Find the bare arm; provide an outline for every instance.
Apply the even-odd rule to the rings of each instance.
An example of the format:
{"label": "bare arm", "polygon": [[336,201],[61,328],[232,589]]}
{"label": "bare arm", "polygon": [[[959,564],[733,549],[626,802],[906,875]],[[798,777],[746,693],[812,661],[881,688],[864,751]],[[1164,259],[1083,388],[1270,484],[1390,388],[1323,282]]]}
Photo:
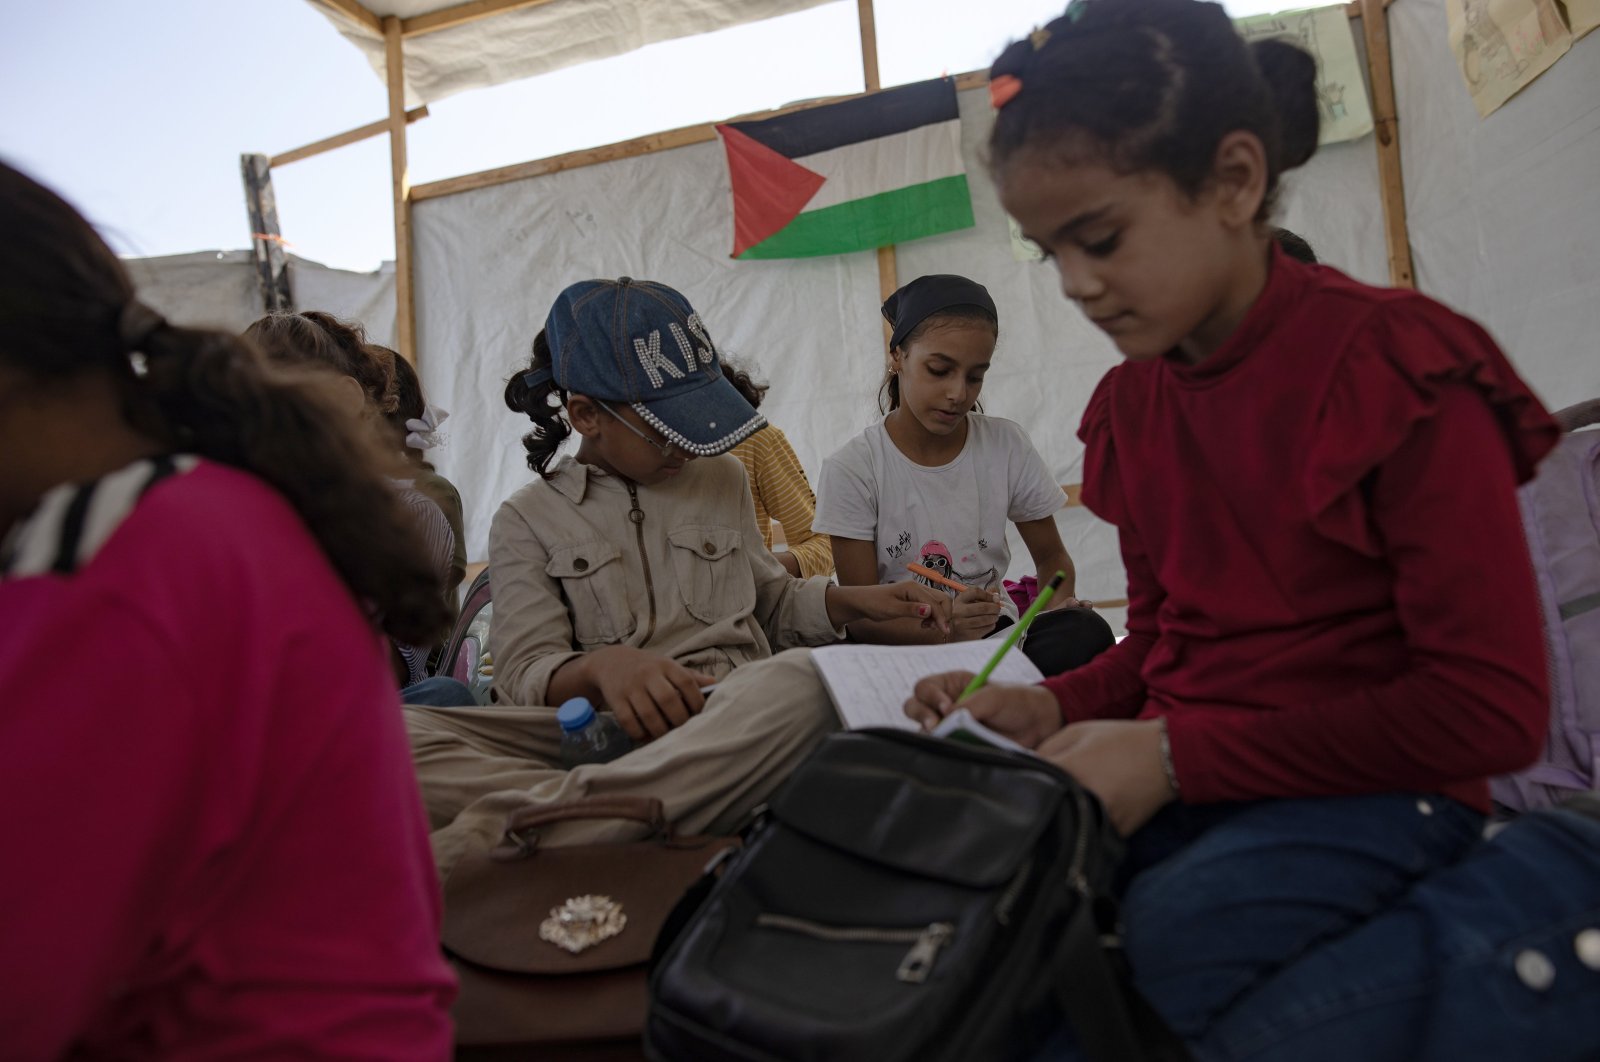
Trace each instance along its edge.
{"label": "bare arm", "polygon": [[1075,591],[1075,567],[1062,541],[1053,515],[1042,519],[1017,523],[1017,528],[1034,564],[1037,578],[1041,585],[1047,582],[1057,570],[1067,575],[1059,591],[1047,605],[1047,609],[1067,607],[1078,603]]}
{"label": "bare arm", "polygon": [[1600,398],[1594,398],[1567,407],[1552,414],[1564,432],[1571,432],[1590,425],[1600,423]]}
{"label": "bare arm", "polygon": [[[878,584],[874,542],[842,538],[834,534],[830,539],[836,575],[841,586],[869,586]],[[863,621],[849,624],[849,633],[857,641],[887,644],[926,644],[941,643],[946,640],[945,632],[924,627],[916,620]]]}

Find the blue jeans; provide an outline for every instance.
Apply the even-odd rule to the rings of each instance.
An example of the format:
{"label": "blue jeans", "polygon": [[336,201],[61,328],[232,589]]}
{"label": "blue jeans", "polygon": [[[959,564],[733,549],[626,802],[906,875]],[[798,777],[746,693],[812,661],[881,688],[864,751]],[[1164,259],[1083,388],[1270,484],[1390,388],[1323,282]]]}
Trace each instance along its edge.
{"label": "blue jeans", "polygon": [[[1525,817],[1488,842],[1480,841],[1481,817],[1449,799],[1411,794],[1167,808],[1130,839],[1123,913],[1128,956],[1138,988],[1201,1060],[1410,1062],[1482,1059],[1584,1059],[1600,1055],[1600,970],[1585,964],[1577,939],[1586,929],[1600,931],[1600,820],[1560,811]],[[1076,1058],[1069,1031],[1063,1030],[1040,1057]]]}
{"label": "blue jeans", "polygon": [[447,676],[433,676],[421,680],[400,690],[402,703],[435,707],[475,707],[477,703],[469,687],[458,680]]}

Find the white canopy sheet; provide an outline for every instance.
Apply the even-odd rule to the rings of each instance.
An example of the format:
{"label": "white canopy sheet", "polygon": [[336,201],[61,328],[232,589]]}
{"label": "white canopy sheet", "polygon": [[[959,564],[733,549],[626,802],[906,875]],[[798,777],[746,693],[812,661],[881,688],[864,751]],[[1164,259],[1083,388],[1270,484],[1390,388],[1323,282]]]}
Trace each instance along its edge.
{"label": "white canopy sheet", "polygon": [[[813,7],[831,0],[550,0],[544,3],[404,39],[404,66],[407,107],[435,102],[457,93],[545,73],[592,60],[623,54],[652,43],[706,33]],[[308,0],[366,55],[380,79],[387,81],[384,37],[329,5]],[[363,0],[363,6],[379,17],[411,18],[460,5],[461,0]]]}

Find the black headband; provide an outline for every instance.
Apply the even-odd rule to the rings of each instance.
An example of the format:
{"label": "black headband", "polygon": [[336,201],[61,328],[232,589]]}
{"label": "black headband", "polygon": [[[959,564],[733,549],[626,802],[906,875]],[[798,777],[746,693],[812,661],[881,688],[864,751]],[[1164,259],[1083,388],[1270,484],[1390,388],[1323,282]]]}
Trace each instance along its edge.
{"label": "black headband", "polygon": [[994,302],[984,286],[964,277],[946,274],[936,274],[921,277],[900,288],[882,304],[882,314],[892,327],[891,348],[899,348],[907,336],[923,321],[939,312],[960,306],[973,306],[982,309],[997,320],[998,316]]}

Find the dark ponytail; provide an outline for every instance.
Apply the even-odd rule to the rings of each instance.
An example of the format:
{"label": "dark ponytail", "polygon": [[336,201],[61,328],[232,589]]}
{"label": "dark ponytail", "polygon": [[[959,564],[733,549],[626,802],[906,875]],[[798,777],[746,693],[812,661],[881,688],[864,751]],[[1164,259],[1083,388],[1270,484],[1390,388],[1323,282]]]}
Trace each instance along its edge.
{"label": "dark ponytail", "polygon": [[353,595],[370,606],[384,632],[403,642],[426,645],[450,624],[442,586],[418,531],[382,473],[390,462],[373,433],[334,407],[319,380],[308,373],[272,367],[250,344],[225,334],[173,326],[136,303],[131,280],[111,250],[64,200],[15,170],[0,163],[0,230],[8,234],[0,253],[0,361],[39,380],[66,379],[90,373],[108,373],[119,383],[128,422],[173,452],[189,452],[248,471],[274,487],[295,508]]}
{"label": "dark ponytail", "polygon": [[562,410],[568,398],[567,392],[559,388],[550,377],[553,367],[552,358],[545,332],[541,329],[533,339],[531,359],[527,368],[512,375],[505,385],[504,402],[511,411],[528,415],[534,426],[521,440],[526,451],[528,467],[544,478],[550,478],[549,466],[573,430]]}
{"label": "dark ponytail", "polygon": [[1051,161],[1099,161],[1124,174],[1152,170],[1167,173],[1188,196],[1197,196],[1211,176],[1217,145],[1230,131],[1249,131],[1262,141],[1267,161],[1267,186],[1258,217],[1265,220],[1274,205],[1280,174],[1308,161],[1316,149],[1319,122],[1315,59],[1286,40],[1264,40],[1247,47],[1220,5],[1199,0],[1075,0],[1065,14],[1034,35],[1010,45],[990,69],[991,82],[1000,105],[989,144],[990,166],[1001,180],[1007,164],[1020,154],[1036,152]]}

